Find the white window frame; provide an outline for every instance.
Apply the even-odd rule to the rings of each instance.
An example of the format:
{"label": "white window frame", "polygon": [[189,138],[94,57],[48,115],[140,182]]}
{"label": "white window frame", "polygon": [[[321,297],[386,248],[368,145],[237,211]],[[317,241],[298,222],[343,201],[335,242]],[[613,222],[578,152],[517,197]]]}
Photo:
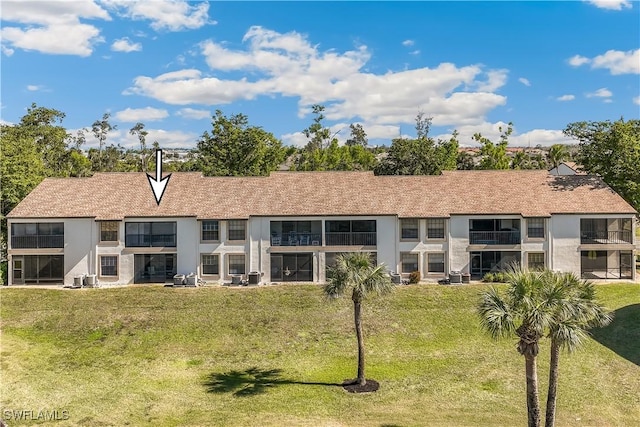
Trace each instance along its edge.
{"label": "white window frame", "polygon": [[[527,234],[526,234],[528,239],[543,239],[545,238],[546,230],[546,223],[545,218],[534,217],[532,218],[527,218],[526,222],[527,230]],[[542,224],[542,236],[531,236],[530,233],[530,224],[534,222],[538,222],[539,220]],[[540,230],[540,227],[536,227],[533,229],[537,230]]]}
{"label": "white window frame", "polygon": [[[426,254],[426,263],[427,273],[432,274],[444,274],[446,270],[446,253],[444,252],[430,252]],[[435,264],[430,261],[430,257],[437,255],[443,256],[442,257],[442,263],[438,262],[439,266],[441,263],[442,267],[442,271],[433,271],[429,268],[431,264]]]}
{"label": "white window frame", "polygon": [[[220,220],[202,220],[200,227],[200,237],[202,242],[220,242]],[[206,232],[217,232],[217,239],[205,239],[204,234]],[[213,226],[212,229],[205,229],[206,223],[216,223],[214,224],[209,224]]]}
{"label": "white window frame", "polygon": [[[403,241],[418,241],[420,237],[420,222],[418,218],[401,218],[400,221],[400,239]],[[412,225],[410,228],[406,228],[407,230],[411,230],[415,229],[415,237],[405,237],[404,235],[405,225]],[[413,227],[414,222],[416,227]]]}
{"label": "white window frame", "polygon": [[[445,240],[446,238],[446,218],[427,218],[426,223],[426,239],[429,240]],[[430,222],[435,222],[433,221],[437,221],[442,223],[442,236],[436,237],[430,237],[429,234],[429,230],[432,229],[437,229],[433,227],[430,227]],[[438,230],[441,228],[437,228]]]}
{"label": "white window frame", "polygon": [[[228,220],[227,223],[227,239],[230,241],[246,241],[247,237],[247,220]],[[238,225],[242,225],[243,231],[244,231],[242,239],[239,239],[231,238],[231,231],[232,226],[240,226]],[[239,227],[238,229],[233,231],[239,231]]]}
{"label": "white window frame", "polygon": [[[229,276],[236,275],[245,275],[247,270],[247,266],[246,265],[247,259],[246,254],[242,253],[236,253],[234,254],[228,254],[227,257],[227,262],[226,269],[227,273]],[[233,273],[231,272],[231,268],[232,262],[231,264],[232,257],[239,257],[242,256],[243,258],[243,272],[241,273]]]}
{"label": "white window frame", "polygon": [[528,251],[526,260],[527,262],[527,269],[531,269],[530,256],[533,255],[538,255],[542,256],[542,268],[545,269],[546,267],[546,257],[544,252],[529,252]]}
{"label": "white window frame", "polygon": [[[220,254],[209,254],[211,253],[203,254],[205,253],[201,254],[201,274],[204,276],[219,276],[220,274]],[[204,270],[205,265],[210,266],[218,265],[217,266],[217,273],[206,273]],[[205,264],[205,257],[212,257],[216,260],[216,264]]]}
{"label": "white window frame", "polygon": [[[400,257],[400,272],[403,274],[409,274],[413,272],[414,271],[419,271],[420,264],[420,260],[419,253],[411,252],[401,252]],[[416,269],[412,269],[411,271],[404,271],[404,257],[406,256],[414,256],[416,257],[415,266],[416,264]]]}
{"label": "white window frame", "polygon": [[[99,277],[104,278],[119,278],[119,256],[115,254],[111,255],[104,254],[99,256],[99,264],[100,268],[99,273],[100,271]],[[115,259],[115,265],[106,265],[106,267],[111,267],[115,267],[115,274],[103,274],[103,267],[105,267],[103,264],[103,260],[111,258]]]}

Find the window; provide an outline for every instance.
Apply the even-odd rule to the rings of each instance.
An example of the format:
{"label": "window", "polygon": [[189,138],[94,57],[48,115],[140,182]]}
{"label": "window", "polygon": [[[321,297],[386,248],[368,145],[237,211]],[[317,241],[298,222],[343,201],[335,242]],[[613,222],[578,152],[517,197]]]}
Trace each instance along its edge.
{"label": "window", "polygon": [[445,273],[445,253],[428,253],[428,273]]}
{"label": "window", "polygon": [[246,226],[247,220],[229,220],[228,223],[228,240],[246,240]]}
{"label": "window", "polygon": [[406,240],[418,240],[419,231],[419,219],[400,219],[401,229],[401,239]]}
{"label": "window", "polygon": [[527,221],[527,236],[530,238],[544,238],[545,234],[544,218],[528,218]]}
{"label": "window", "polygon": [[238,274],[245,274],[245,254],[239,254],[237,255],[229,255],[228,259],[229,261],[229,274],[235,275]]}
{"label": "window", "polygon": [[206,221],[202,221],[202,230],[201,241],[219,241],[219,222],[212,220],[208,220]]}
{"label": "window", "polygon": [[28,248],[64,248],[64,223],[59,223],[15,223],[11,225],[11,244],[13,249]]}
{"label": "window", "polygon": [[118,231],[119,223],[116,221],[101,221],[100,224],[100,242],[114,242],[118,241]]}
{"label": "window", "polygon": [[431,218],[427,220],[427,239],[445,239],[445,219],[441,218]]}
{"label": "window", "polygon": [[108,276],[112,276],[118,277],[118,256],[100,256],[100,275],[103,277]]}
{"label": "window", "polygon": [[219,275],[219,255],[202,255],[202,275]]}
{"label": "window", "polygon": [[401,253],[401,273],[410,273],[414,271],[419,271],[418,264],[418,254],[408,253]]}
{"label": "window", "polygon": [[62,280],[64,276],[64,255],[24,255],[24,278],[25,282],[32,282],[49,281]]}
{"label": "window", "polygon": [[376,246],[377,242],[376,225],[376,220],[332,220],[325,223],[326,229],[325,236],[326,244],[330,246],[347,246],[351,245],[358,246]]}
{"label": "window", "polygon": [[129,222],[125,224],[125,245],[128,247],[176,247],[176,222]]}
{"label": "window", "polygon": [[528,253],[527,260],[528,270],[543,270],[545,267],[545,260],[544,253]]}

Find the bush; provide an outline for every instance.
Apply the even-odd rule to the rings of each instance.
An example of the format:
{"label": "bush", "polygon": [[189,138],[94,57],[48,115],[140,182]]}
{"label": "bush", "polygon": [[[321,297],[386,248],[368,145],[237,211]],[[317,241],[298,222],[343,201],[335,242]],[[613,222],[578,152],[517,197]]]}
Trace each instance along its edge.
{"label": "bush", "polygon": [[0,285],[5,286],[8,282],[8,274],[7,276],[8,270],[8,263],[7,261],[4,261],[0,262]]}
{"label": "bush", "polygon": [[414,271],[410,273],[409,280],[409,284],[415,284],[419,283],[421,279],[421,275],[419,271]]}
{"label": "bush", "polygon": [[494,274],[494,282],[506,283],[506,277],[505,273],[501,272],[498,272]]}
{"label": "bush", "polygon": [[489,283],[494,282],[495,278],[494,274],[492,273],[486,273],[483,278],[483,282],[487,282]]}

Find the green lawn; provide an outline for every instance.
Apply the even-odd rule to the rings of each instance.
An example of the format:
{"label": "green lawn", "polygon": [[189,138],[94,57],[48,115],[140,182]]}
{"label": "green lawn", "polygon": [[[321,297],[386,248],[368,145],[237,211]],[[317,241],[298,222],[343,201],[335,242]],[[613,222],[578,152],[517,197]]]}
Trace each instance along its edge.
{"label": "green lawn", "polygon": [[[0,294],[2,327],[1,380],[1,410],[67,410],[69,418],[49,425],[116,426],[205,426],[209,425],[240,426],[510,426],[526,424],[524,361],[515,351],[515,339],[494,342],[479,329],[474,307],[485,285],[455,286],[422,285],[401,287],[391,296],[364,302],[364,322],[368,375],[382,383],[378,393],[351,395],[335,384],[355,376],[356,348],[350,298],[327,302],[318,286],[291,285],[255,288],[192,288],[134,287],[115,289],[55,290],[2,288]],[[640,426],[640,285],[612,284],[598,286],[599,298],[618,315],[613,324],[595,334],[577,354],[561,356],[557,426]],[[539,359],[542,405],[546,391],[549,346],[545,341]],[[10,426],[21,424],[11,419]]]}

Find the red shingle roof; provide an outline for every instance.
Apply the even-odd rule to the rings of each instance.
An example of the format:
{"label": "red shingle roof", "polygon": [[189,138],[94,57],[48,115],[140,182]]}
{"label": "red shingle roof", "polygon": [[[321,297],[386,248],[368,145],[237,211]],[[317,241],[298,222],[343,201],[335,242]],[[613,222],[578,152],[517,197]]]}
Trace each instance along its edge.
{"label": "red shingle roof", "polygon": [[12,218],[93,217],[101,220],[131,217],[191,217],[223,219],[262,216],[396,215],[400,217],[445,217],[457,214],[519,214],[525,216],[548,216],[555,213],[599,214],[632,214],[636,211],[598,177],[581,175],[567,176],[551,176],[545,171],[447,171],[438,176],[375,176],[370,172],[275,172],[267,177],[204,177],[199,173],[173,173],[159,207],[156,203],[145,173],[98,173],[90,178],[48,178],[36,187],[8,216]]}

